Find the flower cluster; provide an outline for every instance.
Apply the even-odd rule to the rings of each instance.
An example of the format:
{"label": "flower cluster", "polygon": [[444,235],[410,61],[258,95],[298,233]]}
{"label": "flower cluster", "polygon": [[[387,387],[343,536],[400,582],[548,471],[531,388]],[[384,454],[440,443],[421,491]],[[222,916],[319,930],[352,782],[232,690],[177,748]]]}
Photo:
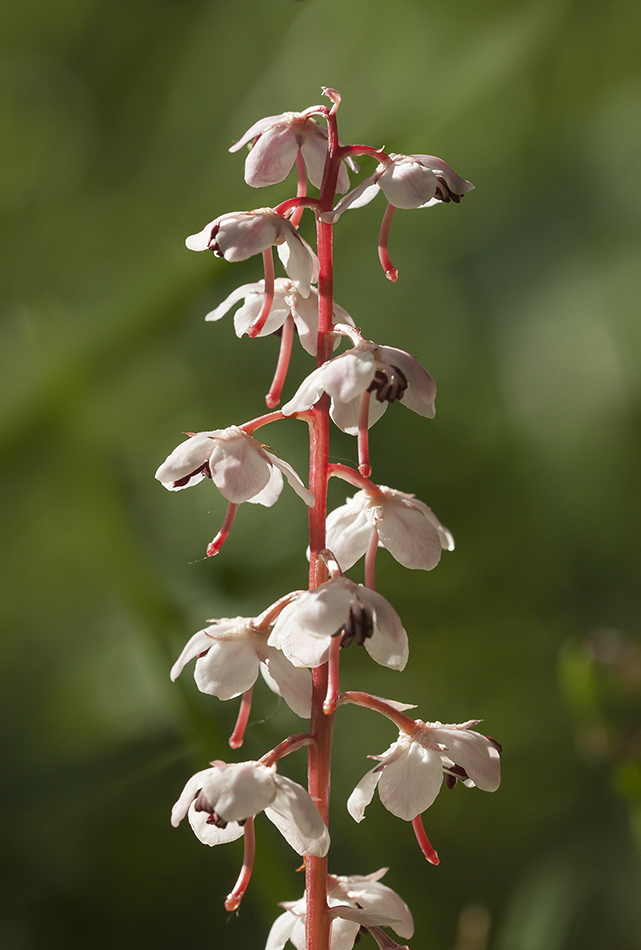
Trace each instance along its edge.
{"label": "flower cluster", "polygon": [[[305,856],[305,895],[287,903],[268,935],[266,950],[283,950],[288,940],[298,949],[350,950],[362,928],[369,930],[383,950],[399,948],[385,927],[404,940],[413,936],[413,918],[404,900],[380,881],[387,868],[368,875],[335,876],[327,873],[331,739],[341,706],[354,703],[391,720],[399,735],[355,787],[346,804],[351,818],[360,823],[377,789],[384,808],[411,826],[424,856],[434,865],[439,859],[423,828],[422,817],[445,783],[496,791],[500,780],[499,744],[473,729],[481,720],[449,725],[410,718],[411,705],[339,687],[343,649],[400,673],[408,662],[411,641],[399,615],[375,585],[375,563],[381,547],[407,569],[431,571],[454,545],[453,537],[427,505],[412,494],[373,482],[369,451],[370,430],[391,404],[399,402],[425,420],[435,416],[436,383],[412,354],[365,338],[352,317],[333,300],[332,228],[346,210],[360,208],[382,191],[387,203],[377,247],[386,277],[397,280],[387,249],[388,231],[395,211],[459,202],[473,187],[440,158],[428,155],[402,155],[363,145],[344,145],[336,131],[340,94],[329,88],[322,90],[331,103],[259,119],[229,150],[235,152],[246,146],[245,180],[253,189],[281,183],[295,170],[297,194],[276,206],[221,214],[185,241],[189,250],[206,251],[233,263],[262,255],[264,277],[238,287],[205,316],[214,323],[233,310],[236,335],[259,339],[278,333],[281,347],[266,401],[269,411],[245,423],[188,434],[159,467],[155,478],[173,492],[210,478],[227,503],[227,512],[206,554],[218,555],[231,533],[238,508],[244,502],[272,507],[280,497],[285,479],[307,507],[309,522],[309,588],[286,592],[258,615],[211,619],[188,640],[170,671],[174,681],[192,660],[197,689],[224,702],[239,700],[236,724],[228,744],[240,749],[250,720],[254,686],[259,676],[309,730],[288,736],[258,759],[231,763],[217,759],[188,780],[171,813],[174,827],[186,817],[199,841],[211,846],[244,838],[244,857],[238,880],[224,902],[228,910],[237,910],[250,881],[255,851],[254,819],[263,811],[297,854]],[[309,433],[309,483],[255,435],[261,427],[293,419],[306,423]],[[286,384],[294,336],[316,364],[278,409]],[[330,462],[330,423],[356,439],[356,465]],[[308,752],[308,788],[280,773],[281,759],[305,748]],[[327,487],[330,476],[343,480],[357,492],[327,515]],[[314,251],[298,230],[305,212],[315,218],[317,245]],[[349,174],[358,174],[357,156],[377,162],[373,174],[352,185]],[[364,557],[364,583],[344,576]],[[285,275],[275,276],[274,246]]]}

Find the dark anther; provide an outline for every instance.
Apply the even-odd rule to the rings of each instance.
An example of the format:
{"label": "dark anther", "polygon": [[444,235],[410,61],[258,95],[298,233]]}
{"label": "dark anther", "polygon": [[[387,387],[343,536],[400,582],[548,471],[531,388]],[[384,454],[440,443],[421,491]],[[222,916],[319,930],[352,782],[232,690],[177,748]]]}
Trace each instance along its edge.
{"label": "dark anther", "polygon": [[444,178],[436,175],[437,183],[438,183],[435,195],[437,199],[445,203],[452,201],[456,203],[459,203],[462,197],[451,190]]}
{"label": "dark anther", "polygon": [[381,369],[377,370],[374,377],[367,391],[376,393],[376,399],[380,402],[387,401],[391,403],[397,400],[401,400],[408,386],[407,378],[399,368],[394,366],[389,366],[385,370]]}
{"label": "dark anther", "polygon": [[341,648],[349,646],[354,639],[358,645],[363,645],[366,639],[370,638],[373,634],[374,626],[372,612],[358,603],[351,608],[345,626],[334,635],[341,635]]}
{"label": "dark anther", "polygon": [[211,249],[215,256],[222,258],[224,256],[220,249],[218,244],[215,239],[219,229],[221,225],[217,225],[211,230],[210,238],[208,246]]}
{"label": "dark anther", "polygon": [[202,811],[207,812],[210,814],[214,814],[214,809],[213,807],[206,797],[203,791],[201,790],[196,798],[194,803],[194,807],[195,811],[202,812]]}
{"label": "dark anther", "polygon": [[459,779],[464,780],[470,779],[467,773],[460,765],[452,764],[454,765],[448,767],[445,771],[445,781],[448,788],[454,788]]}
{"label": "dark anther", "polygon": [[200,474],[211,479],[211,472],[207,461],[200,467],[189,474],[173,482],[173,488],[179,488],[184,487],[194,477]]}
{"label": "dark anther", "polygon": [[491,744],[496,748],[499,753],[502,752],[502,747],[500,743],[496,740],[490,736],[486,736],[486,737]]}
{"label": "dark anther", "polygon": [[222,830],[227,827],[228,823],[214,812],[212,812],[206,820],[207,824],[213,825]]}

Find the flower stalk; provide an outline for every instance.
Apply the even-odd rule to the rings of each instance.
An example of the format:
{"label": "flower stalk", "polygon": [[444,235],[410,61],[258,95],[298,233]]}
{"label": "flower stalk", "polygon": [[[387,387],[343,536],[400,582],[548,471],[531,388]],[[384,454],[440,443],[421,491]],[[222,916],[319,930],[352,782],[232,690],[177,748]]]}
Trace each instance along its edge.
{"label": "flower stalk", "polygon": [[[172,680],[193,660],[197,688],[223,701],[240,697],[240,707],[228,746],[240,750],[250,718],[254,686],[259,673],[296,716],[310,721],[308,730],[291,734],[257,760],[229,764],[217,759],[188,780],[171,813],[174,826],[186,817],[199,841],[211,846],[244,837],[244,858],[237,882],[224,902],[228,912],[237,910],[250,883],[255,853],[254,818],[263,811],[305,863],[305,896],[283,904],[286,912],[274,922],[267,947],[280,950],[289,938],[298,950],[349,950],[364,927],[385,950],[401,947],[383,928],[390,927],[404,940],[413,935],[413,917],[403,900],[379,880],[386,868],[367,875],[338,876],[328,871],[332,747],[338,715],[345,704],[359,705],[387,718],[398,728],[398,738],[354,788],[346,808],[359,823],[376,790],[387,811],[410,824],[426,860],[435,866],[440,861],[425,832],[421,815],[443,787],[460,783],[493,792],[499,785],[499,744],[471,729],[479,720],[452,725],[416,720],[406,714],[414,706],[355,690],[340,691],[341,651],[349,647],[379,664],[401,672],[409,659],[408,635],[395,609],[376,589],[376,556],[381,546],[407,568],[431,571],[455,541],[430,508],[412,494],[373,482],[369,431],[392,403],[400,402],[424,419],[433,418],[436,383],[410,353],[366,339],[350,315],[334,301],[333,229],[345,211],[365,205],[382,191],[387,201],[378,239],[379,256],[386,278],[398,280],[388,252],[389,229],[396,211],[458,201],[473,187],[436,156],[389,154],[375,146],[342,144],[337,131],[338,91],[322,89],[330,104],[263,118],[249,128],[230,151],[249,145],[244,178],[253,189],[281,182],[295,169],[296,195],[275,206],[220,215],[185,242],[192,251],[209,250],[231,262],[263,257],[264,279],[237,288],[205,318],[215,323],[235,306],[234,329],[256,341],[278,331],[281,335],[279,355],[265,403],[270,411],[237,426],[189,434],[158,469],[155,477],[172,492],[209,479],[229,503],[222,526],[206,550],[209,557],[218,554],[231,532],[242,501],[271,507],[279,499],[284,478],[308,508],[309,544],[308,590],[285,593],[255,617],[219,618],[192,636],[171,669]],[[307,488],[290,464],[253,436],[262,427],[293,418],[307,422],[309,457]],[[275,410],[285,389],[295,336],[317,364],[280,410]],[[354,466],[329,461],[331,425],[356,438]],[[307,789],[277,772],[283,757],[307,749]],[[358,491],[328,515],[328,478],[337,477]],[[356,157],[376,161],[375,173],[350,189],[349,172],[359,173]],[[306,211],[316,218],[315,252],[298,232]],[[364,557],[364,585],[344,575]],[[276,278],[274,246],[287,276]],[[318,190],[318,198],[308,195],[308,183]]]}

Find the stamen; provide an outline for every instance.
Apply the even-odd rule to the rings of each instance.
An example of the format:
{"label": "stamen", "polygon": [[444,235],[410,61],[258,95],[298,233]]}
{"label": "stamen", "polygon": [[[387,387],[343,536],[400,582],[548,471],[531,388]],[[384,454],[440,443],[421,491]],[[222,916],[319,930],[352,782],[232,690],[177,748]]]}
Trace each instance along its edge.
{"label": "stamen", "polygon": [[359,409],[357,442],[358,458],[359,462],[358,469],[361,475],[366,478],[370,477],[372,471],[370,462],[369,451],[369,414],[371,386],[367,391],[363,392],[360,399]]}
{"label": "stamen", "polygon": [[381,368],[377,370],[373,379],[368,389],[368,392],[375,392],[378,402],[391,402],[402,399],[409,385],[407,378],[403,372],[396,366],[388,365],[385,369]]}
{"label": "stamen", "polygon": [[227,911],[234,911],[238,909],[250,881],[253,868],[255,853],[255,842],[254,825],[253,816],[246,820],[244,827],[244,851],[243,864],[235,886],[226,899],[224,906]]}
{"label": "stamen", "polygon": [[452,201],[455,203],[460,203],[461,197],[450,189],[445,179],[437,175],[436,179],[438,183],[435,196],[439,200],[445,203]]}
{"label": "stamen", "polygon": [[393,265],[389,256],[388,245],[389,232],[391,224],[396,208],[389,203],[384,215],[379,233],[378,246],[379,259],[383,268],[386,277],[393,282],[396,282],[398,278],[398,271]]}
{"label": "stamen", "polygon": [[265,282],[263,302],[258,317],[250,327],[248,332],[249,338],[254,338],[259,335],[264,326],[271,311],[274,295],[274,269],[273,254],[271,246],[263,251],[263,257],[265,278]]}
{"label": "stamen", "polygon": [[291,355],[294,332],[294,321],[290,312],[283,324],[279,354],[278,360],[273,380],[268,393],[265,398],[268,408],[274,408],[279,402],[282,391],[286,378]]}
{"label": "stamen", "polygon": [[173,482],[173,488],[181,488],[188,484],[191,479],[200,474],[211,479],[211,473],[208,460],[198,468],[189,474]]}
{"label": "stamen", "polygon": [[229,503],[225,517],[222,525],[212,542],[208,545],[206,553],[208,557],[217,555],[222,547],[228,536],[238,509],[238,504]]}
{"label": "stamen", "polygon": [[233,750],[242,747],[245,732],[251,710],[253,686],[242,694],[241,703],[239,709],[236,723],[233,731],[228,741],[229,745]]}
{"label": "stamen", "polygon": [[412,821],[412,824],[417,841],[424,855],[428,862],[434,865],[438,865],[440,861],[437,853],[429,841],[425,832],[422,821],[422,815],[418,814]]}
{"label": "stamen", "polygon": [[359,603],[350,608],[348,618],[343,628],[333,636],[338,637],[341,633],[340,640],[340,645],[342,648],[347,647],[355,640],[358,645],[363,645],[366,639],[369,639],[373,634],[374,627],[372,614],[370,610]]}

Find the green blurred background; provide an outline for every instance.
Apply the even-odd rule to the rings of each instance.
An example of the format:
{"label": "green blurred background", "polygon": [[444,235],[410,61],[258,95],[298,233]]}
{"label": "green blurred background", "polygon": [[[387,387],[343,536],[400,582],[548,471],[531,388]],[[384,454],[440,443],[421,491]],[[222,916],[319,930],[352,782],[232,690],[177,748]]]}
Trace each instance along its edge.
{"label": "green blurred background", "polygon": [[[255,194],[242,181],[242,158],[226,150],[258,117],[317,103],[322,83],[341,90],[340,131],[346,141],[440,155],[478,188],[459,205],[396,214],[390,244],[399,284],[385,281],[375,251],[383,200],[344,216],[337,230],[336,297],[372,339],[412,351],[439,384],[438,416],[429,423],[394,405],[371,434],[375,479],[425,499],[455,534],[458,549],[431,574],[405,571],[382,553],[378,588],[398,608],[411,638],[411,658],[404,676],[377,667],[355,648],[345,652],[343,685],[417,703],[420,718],[456,722],[477,716],[504,745],[504,782],[496,795],[461,788],[443,792],[424,820],[441,867],[424,863],[410,830],[374,801],[359,827],[347,816],[344,799],[395,730],[362,709],[341,712],[336,741],[331,870],[342,875],[391,866],[385,881],[409,901],[416,918],[415,950],[632,950],[641,947],[639,852],[641,837],[641,641],[639,636],[640,420],[638,285],[641,208],[641,8],[636,0],[394,0],[191,0],[6,0],[0,11],[0,207],[3,215],[1,427],[4,542],[0,548],[4,629],[0,649],[3,782],[0,946],[12,950],[262,947],[279,901],[301,896],[299,861],[267,821],[259,821],[256,877],[237,917],[221,908],[241,862],[240,842],[211,851],[168,822],[169,809],[187,777],[214,757],[233,758],[225,744],[238,706],[198,694],[189,671],[173,686],[167,670],[184,643],[210,617],[250,615],[305,581],[306,512],[289,488],[272,511],[245,506],[219,559],[202,558],[225,510],[211,484],[170,496],[152,474],[185,431],[224,427],[260,413],[279,341],[236,341],[230,318],[213,327],[201,318],[236,285],[259,278],[258,260],[234,265],[185,251],[183,239],[222,212],[275,203],[291,193],[292,182]],[[257,757],[302,723],[260,687],[242,757]],[[269,444],[305,472],[305,428],[292,424],[270,429]],[[339,434],[332,447],[334,461],[354,459],[355,441]],[[286,395],[312,366],[298,347]],[[300,779],[304,765],[302,753],[287,760],[284,772]],[[332,505],[347,493],[333,484]]]}

